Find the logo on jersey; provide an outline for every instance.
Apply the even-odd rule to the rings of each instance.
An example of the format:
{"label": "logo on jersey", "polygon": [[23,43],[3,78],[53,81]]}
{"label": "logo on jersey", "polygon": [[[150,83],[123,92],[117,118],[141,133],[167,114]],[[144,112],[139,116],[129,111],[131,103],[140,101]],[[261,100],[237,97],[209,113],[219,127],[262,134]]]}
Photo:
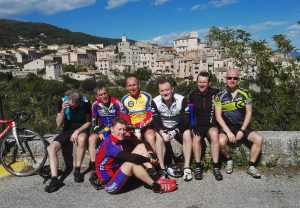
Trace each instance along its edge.
{"label": "logo on jersey", "polygon": [[236,102],[235,103],[236,108],[241,109],[239,108],[244,108],[245,106],[245,101],[244,100],[240,100]]}
{"label": "logo on jersey", "polygon": [[129,101],[128,104],[129,107],[133,107],[134,106],[134,102],[133,101]]}

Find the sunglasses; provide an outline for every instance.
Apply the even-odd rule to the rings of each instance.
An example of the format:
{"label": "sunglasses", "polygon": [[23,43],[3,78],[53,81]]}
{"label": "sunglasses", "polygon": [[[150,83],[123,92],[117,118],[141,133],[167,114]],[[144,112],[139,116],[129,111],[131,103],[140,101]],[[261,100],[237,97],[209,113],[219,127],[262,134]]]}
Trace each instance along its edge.
{"label": "sunglasses", "polygon": [[226,77],[227,80],[238,80],[240,78],[238,77]]}

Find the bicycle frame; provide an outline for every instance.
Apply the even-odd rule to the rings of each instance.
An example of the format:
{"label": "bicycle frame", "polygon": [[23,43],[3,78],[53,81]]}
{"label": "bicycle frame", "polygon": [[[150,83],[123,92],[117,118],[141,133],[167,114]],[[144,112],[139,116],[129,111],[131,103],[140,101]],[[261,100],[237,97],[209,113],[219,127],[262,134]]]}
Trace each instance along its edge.
{"label": "bicycle frame", "polygon": [[15,121],[11,120],[0,120],[0,125],[3,124],[7,124],[7,126],[0,134],[0,140],[1,140],[5,137],[8,132],[12,130],[12,132],[13,136],[16,141],[18,148],[20,148],[24,153],[25,151],[22,145],[20,144],[19,139],[17,134],[16,125]]}

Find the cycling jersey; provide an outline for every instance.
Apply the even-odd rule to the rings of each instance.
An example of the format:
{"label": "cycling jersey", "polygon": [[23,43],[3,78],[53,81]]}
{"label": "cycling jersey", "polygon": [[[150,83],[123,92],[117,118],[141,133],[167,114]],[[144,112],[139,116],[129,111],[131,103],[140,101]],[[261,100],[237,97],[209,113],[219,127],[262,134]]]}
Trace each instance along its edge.
{"label": "cycling jersey", "polygon": [[215,98],[215,103],[216,107],[221,109],[223,118],[228,125],[234,125],[241,126],[243,123],[245,117],[246,105],[251,105],[252,103],[252,99],[248,91],[238,88],[236,91],[236,95],[237,96],[233,97],[231,92],[227,90],[222,90],[224,91],[219,92]]}
{"label": "cycling jersey", "polygon": [[128,116],[128,123],[138,128],[142,126],[147,122],[152,119],[151,104],[152,97],[149,93],[141,91],[138,97],[136,98],[135,98],[130,95],[125,95],[122,99],[121,101],[124,107],[125,112]]}
{"label": "cycling jersey", "polygon": [[190,121],[190,127],[193,128],[207,128],[213,125],[214,125],[215,121],[214,112],[214,98],[218,91],[217,89],[212,88],[208,88],[206,91],[202,92],[197,89],[193,91],[190,93],[188,98],[189,102],[188,107],[189,105]]}
{"label": "cycling jersey", "polygon": [[154,98],[153,101],[152,112],[153,110],[153,120],[154,118],[153,126],[154,124],[156,130],[166,129],[167,130],[171,130],[177,128],[181,129],[182,131],[185,126],[185,110],[187,110],[187,103],[183,96],[175,93],[173,96],[173,101],[171,105],[167,106],[160,95]]}
{"label": "cycling jersey", "polygon": [[120,101],[114,97],[110,97],[110,103],[107,105],[104,104],[97,100],[92,104],[92,120],[96,122],[93,122],[94,125],[97,125],[102,129],[106,127],[109,128],[112,126],[112,121],[118,117],[122,117],[123,107]]}
{"label": "cycling jersey", "polygon": [[126,140],[119,140],[111,134],[110,134],[108,138],[103,142],[97,150],[96,158],[95,162],[96,168],[96,173],[98,177],[102,184],[105,184],[109,182],[114,176],[117,172],[121,165],[126,161],[141,165],[142,164],[146,162],[150,162],[150,159],[146,157],[125,151],[130,141]]}
{"label": "cycling jersey", "polygon": [[[80,101],[80,105],[75,108],[70,108],[72,107],[67,108],[68,111],[64,110],[64,124],[63,131],[75,130],[78,128],[79,128],[85,123],[89,121],[90,121],[91,111],[91,107],[90,102],[85,98],[87,97],[82,97]],[[66,99],[64,98],[60,100],[58,104],[58,112],[61,112],[63,100],[64,101],[66,102]]]}

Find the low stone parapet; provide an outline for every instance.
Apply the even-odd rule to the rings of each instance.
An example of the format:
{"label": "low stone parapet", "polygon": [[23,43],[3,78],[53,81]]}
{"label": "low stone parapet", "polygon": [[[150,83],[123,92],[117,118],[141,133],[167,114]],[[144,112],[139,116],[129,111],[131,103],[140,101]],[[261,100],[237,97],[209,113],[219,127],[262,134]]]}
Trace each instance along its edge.
{"label": "low stone parapet", "polygon": [[[264,138],[264,143],[262,153],[260,159],[260,164],[268,167],[279,166],[300,166],[300,131],[258,131]],[[238,159],[240,163],[247,163],[247,159],[249,156],[249,149],[244,145],[237,145],[232,148],[232,152],[234,153],[234,159]],[[176,155],[182,155],[182,146],[177,144],[172,144],[174,151]],[[210,153],[209,142],[206,141],[206,157],[210,157]],[[51,141],[54,137],[51,137],[47,140]]]}
{"label": "low stone parapet", "polygon": [[[262,135],[264,139],[263,150],[259,162],[260,164],[268,167],[279,166],[300,166],[300,131],[259,131],[258,133]],[[240,164],[247,164],[249,156],[249,148],[242,144],[243,145],[234,145],[230,148],[233,155],[233,159],[236,160]],[[175,142],[172,142],[173,151],[177,156],[182,154],[182,146]],[[205,145],[206,143],[206,152],[205,150],[206,159],[210,157],[210,150],[209,143],[206,139]]]}

